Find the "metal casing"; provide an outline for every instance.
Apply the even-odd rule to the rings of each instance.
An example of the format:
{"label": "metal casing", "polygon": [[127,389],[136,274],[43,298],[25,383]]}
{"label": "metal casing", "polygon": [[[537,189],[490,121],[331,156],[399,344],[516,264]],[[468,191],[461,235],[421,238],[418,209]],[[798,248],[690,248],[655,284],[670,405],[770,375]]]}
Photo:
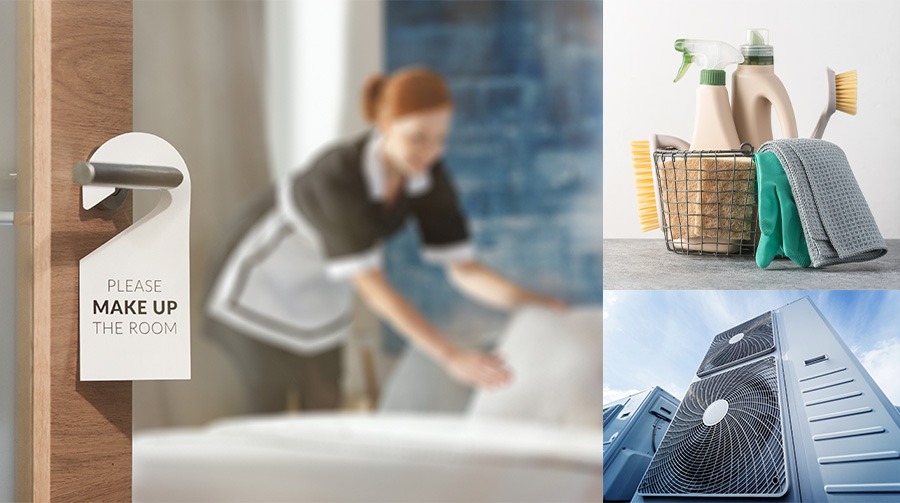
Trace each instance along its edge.
{"label": "metal casing", "polygon": [[[849,348],[808,298],[803,298],[772,312],[776,338],[776,351],[748,362],[696,380],[700,381],[774,357],[777,363],[779,396],[787,472],[787,487],[782,496],[773,497],[715,494],[688,494],[657,496],[646,494],[639,490],[632,501],[640,503],[702,501],[706,502],[767,501],[831,502],[835,503],[855,501],[892,502],[900,500],[900,415]],[[678,431],[681,414],[679,410],[669,431]],[[658,464],[654,457],[651,469]]]}
{"label": "metal casing", "polygon": [[629,501],[632,497],[679,404],[679,400],[661,388],[655,387],[650,389],[605,405],[604,410],[603,474],[604,490],[604,501]]}

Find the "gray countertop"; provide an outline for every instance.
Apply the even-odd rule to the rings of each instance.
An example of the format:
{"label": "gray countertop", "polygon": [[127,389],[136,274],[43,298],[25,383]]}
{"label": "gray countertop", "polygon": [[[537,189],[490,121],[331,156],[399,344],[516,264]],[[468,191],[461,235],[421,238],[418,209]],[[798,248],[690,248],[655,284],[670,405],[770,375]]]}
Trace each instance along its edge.
{"label": "gray countertop", "polygon": [[686,289],[806,289],[824,290],[855,289],[900,289],[900,240],[886,240],[888,251],[886,255],[873,261],[840,265],[819,269],[801,269],[786,259],[778,259],[766,269],[758,268],[753,257],[728,257],[681,255],[667,250],[663,239],[605,239],[603,246],[603,286],[605,290]]}

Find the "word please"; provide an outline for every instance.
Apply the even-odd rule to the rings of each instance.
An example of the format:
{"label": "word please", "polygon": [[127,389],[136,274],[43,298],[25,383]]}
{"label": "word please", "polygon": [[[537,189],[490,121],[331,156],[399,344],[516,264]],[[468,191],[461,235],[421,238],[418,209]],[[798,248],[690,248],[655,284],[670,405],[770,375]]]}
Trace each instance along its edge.
{"label": "word please", "polygon": [[107,282],[108,292],[131,293],[144,292],[161,293],[162,287],[162,280],[154,280],[150,279],[144,280],[137,280],[131,279],[121,280],[109,279]]}
{"label": "word please", "polygon": [[[113,301],[105,300],[101,303],[97,300],[93,300],[93,314],[105,314],[144,315],[148,314],[147,306],[149,300],[128,300],[124,301],[116,300]],[[171,314],[177,307],[177,302],[173,300],[154,300],[152,303],[152,312],[158,315]]]}

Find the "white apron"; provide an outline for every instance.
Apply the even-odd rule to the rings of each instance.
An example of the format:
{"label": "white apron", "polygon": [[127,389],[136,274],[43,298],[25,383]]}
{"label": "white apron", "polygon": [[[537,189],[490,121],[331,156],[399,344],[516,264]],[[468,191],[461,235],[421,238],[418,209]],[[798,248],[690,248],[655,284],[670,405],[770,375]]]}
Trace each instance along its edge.
{"label": "white apron", "polygon": [[316,232],[290,202],[290,176],[278,188],[275,206],[247,232],[228,257],[210,293],[207,304],[207,313],[218,321],[250,337],[297,354],[312,355],[334,348],[349,336],[354,298],[349,281],[331,279],[326,275],[324,256]]}

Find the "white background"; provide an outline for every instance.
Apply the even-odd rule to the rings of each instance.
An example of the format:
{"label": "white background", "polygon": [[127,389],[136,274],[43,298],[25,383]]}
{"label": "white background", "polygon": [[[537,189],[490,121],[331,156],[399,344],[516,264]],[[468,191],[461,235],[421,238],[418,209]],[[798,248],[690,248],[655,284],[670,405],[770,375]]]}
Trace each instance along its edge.
{"label": "white background", "polygon": [[[700,69],[694,64],[682,80],[673,84],[682,56],[672,48],[676,38],[719,39],[737,47],[743,43],[747,27],[769,28],[771,44],[775,47],[775,70],[792,98],[800,135],[809,137],[826,102],[825,66],[830,66],[838,73],[856,68],[859,75],[859,112],[855,117],[836,111],[823,136],[843,148],[885,238],[900,238],[900,167],[892,158],[892,148],[900,146],[900,45],[895,34],[900,15],[900,1],[761,1],[745,2],[714,0],[685,1],[645,0],[605,0],[604,5],[604,127],[604,238],[662,238],[661,231],[639,232],[630,148],[633,139],[647,139],[650,133],[673,134],[689,141],[693,130],[694,96]],[[772,126],[777,138],[780,130],[775,119]],[[733,67],[728,68],[729,94]]]}

